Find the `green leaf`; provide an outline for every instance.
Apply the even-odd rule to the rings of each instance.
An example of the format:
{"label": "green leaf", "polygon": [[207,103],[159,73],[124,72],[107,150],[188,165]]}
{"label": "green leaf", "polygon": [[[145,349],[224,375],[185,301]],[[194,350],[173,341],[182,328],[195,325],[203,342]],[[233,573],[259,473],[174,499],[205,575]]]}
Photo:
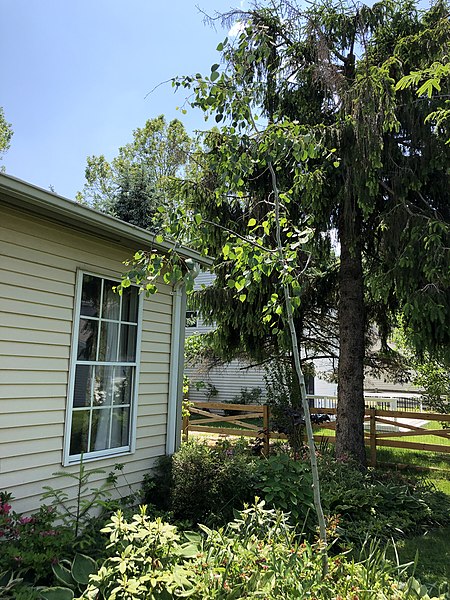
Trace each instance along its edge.
{"label": "green leaf", "polygon": [[155,239],[156,242],[158,243],[162,243],[164,240],[163,236],[159,235],[157,235]]}
{"label": "green leaf", "polygon": [[213,71],[210,76],[210,80],[213,82],[217,80],[220,76],[219,72],[217,71]]}
{"label": "green leaf", "polygon": [[52,564],[52,570],[54,574],[58,581],[69,587],[74,587],[75,583],[73,578],[69,569],[65,567],[60,563],[55,563],[57,564]]}
{"label": "green leaf", "polygon": [[246,294],[243,294],[239,295],[239,299],[242,303],[243,302],[246,300],[247,296]]}
{"label": "green leaf", "polygon": [[218,70],[220,66],[220,65],[216,63],[217,64],[213,64],[211,68],[211,72],[214,72]]}
{"label": "green leaf", "polygon": [[240,278],[239,280],[235,282],[235,287],[238,292],[242,290],[245,286],[245,280],[244,278]]}
{"label": "green leaf", "polygon": [[249,219],[248,223],[248,227],[253,227],[255,226],[257,222],[255,218],[250,218],[252,219]]}
{"label": "green leaf", "polygon": [[188,543],[180,545],[174,550],[174,554],[186,558],[193,558],[199,553],[199,548],[197,544],[188,542]]}
{"label": "green leaf", "polygon": [[200,225],[202,221],[202,216],[198,213],[194,215],[194,219],[197,225]]}
{"label": "green leaf", "polygon": [[80,554],[76,554],[72,566],[71,573],[73,578],[77,583],[85,585],[89,584],[89,576],[97,571],[97,565],[95,561],[91,558],[85,555]]}
{"label": "green leaf", "polygon": [[45,600],[73,600],[74,596],[73,591],[67,588],[59,587],[53,587],[49,588],[45,588],[40,591],[41,597]]}

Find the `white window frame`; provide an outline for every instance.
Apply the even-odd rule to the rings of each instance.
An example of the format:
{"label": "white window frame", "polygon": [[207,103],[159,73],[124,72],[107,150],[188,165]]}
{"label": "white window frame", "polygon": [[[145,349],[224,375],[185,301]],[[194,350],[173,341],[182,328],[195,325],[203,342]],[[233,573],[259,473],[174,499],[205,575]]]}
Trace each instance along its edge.
{"label": "white window frame", "polygon": [[136,339],[136,357],[133,363],[102,361],[78,361],[78,343],[81,312],[81,306],[83,275],[89,275],[104,280],[120,282],[116,275],[111,275],[107,272],[101,273],[94,272],[84,269],[77,269],[75,293],[75,304],[73,314],[71,354],[70,356],[69,377],[66,411],[62,465],[67,466],[80,463],[81,455],[70,455],[70,448],[73,408],[73,398],[75,386],[75,374],[77,364],[97,364],[101,366],[134,366],[134,388],[131,395],[130,404],[129,427],[129,437],[128,444],[124,446],[91,452],[83,453],[83,462],[104,459],[134,453],[136,449],[136,435],[139,377],[140,372],[143,313],[143,300],[142,295],[138,294],[137,326]]}

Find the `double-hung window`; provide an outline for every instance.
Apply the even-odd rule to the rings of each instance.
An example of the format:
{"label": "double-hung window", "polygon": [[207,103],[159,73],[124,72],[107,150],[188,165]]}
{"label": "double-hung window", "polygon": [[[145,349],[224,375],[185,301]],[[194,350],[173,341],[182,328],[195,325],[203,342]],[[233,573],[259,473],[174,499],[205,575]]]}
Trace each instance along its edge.
{"label": "double-hung window", "polygon": [[81,272],[79,276],[73,350],[68,418],[66,433],[66,463],[77,462],[82,455],[86,458],[102,457],[131,451],[133,447],[135,404],[137,389],[138,359],[138,344],[140,337],[140,300],[137,287],[125,288],[122,295],[115,293],[112,288],[117,285],[117,281]]}

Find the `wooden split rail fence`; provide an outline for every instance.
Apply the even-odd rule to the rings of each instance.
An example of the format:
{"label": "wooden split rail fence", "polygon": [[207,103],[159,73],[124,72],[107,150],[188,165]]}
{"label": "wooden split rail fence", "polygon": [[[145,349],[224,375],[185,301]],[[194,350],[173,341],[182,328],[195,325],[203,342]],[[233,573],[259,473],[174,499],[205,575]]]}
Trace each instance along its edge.
{"label": "wooden split rail fence", "polygon": [[[365,434],[366,443],[370,450],[370,464],[375,467],[377,460],[377,447],[387,447],[429,451],[450,454],[450,414],[383,410],[368,408],[365,412]],[[270,420],[270,407],[266,405],[247,405],[213,402],[190,402],[189,411],[191,416],[183,418],[183,433],[186,440],[190,432],[200,432],[208,434],[258,438],[262,440],[264,453],[268,454],[271,439],[287,439],[285,435],[271,431]],[[332,420],[336,414],[336,408],[310,408],[311,414],[330,415],[330,421],[325,421],[313,427],[317,429],[330,431],[330,435],[322,433],[315,436],[317,442],[325,439],[334,444],[336,422]],[[448,444],[418,441],[407,441],[422,436],[432,436],[439,441],[445,440]],[[422,426],[430,422],[449,423],[449,429],[427,428]]]}

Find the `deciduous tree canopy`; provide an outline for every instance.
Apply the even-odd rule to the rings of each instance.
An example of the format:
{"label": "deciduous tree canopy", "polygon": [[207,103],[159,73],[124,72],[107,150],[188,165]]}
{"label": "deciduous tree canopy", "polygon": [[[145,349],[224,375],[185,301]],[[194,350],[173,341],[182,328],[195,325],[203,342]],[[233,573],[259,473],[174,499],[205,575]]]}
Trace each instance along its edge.
{"label": "deciduous tree canopy", "polygon": [[2,155],[8,150],[13,133],[11,124],[7,122],[5,117],[4,112],[2,107],[0,107],[0,160],[2,159]]}
{"label": "deciduous tree canopy", "polygon": [[82,192],[78,194],[78,200],[88,203],[98,209],[145,228],[156,226],[155,218],[158,214],[157,207],[164,206],[170,211],[171,203],[171,196],[168,192],[171,178],[182,175],[189,160],[189,155],[192,143],[181,122],[176,119],[167,124],[163,115],[156,118],[147,120],[143,128],[136,129],[133,133],[133,141],[119,148],[119,155],[109,163],[104,155],[88,157],[85,174],[86,182]]}

